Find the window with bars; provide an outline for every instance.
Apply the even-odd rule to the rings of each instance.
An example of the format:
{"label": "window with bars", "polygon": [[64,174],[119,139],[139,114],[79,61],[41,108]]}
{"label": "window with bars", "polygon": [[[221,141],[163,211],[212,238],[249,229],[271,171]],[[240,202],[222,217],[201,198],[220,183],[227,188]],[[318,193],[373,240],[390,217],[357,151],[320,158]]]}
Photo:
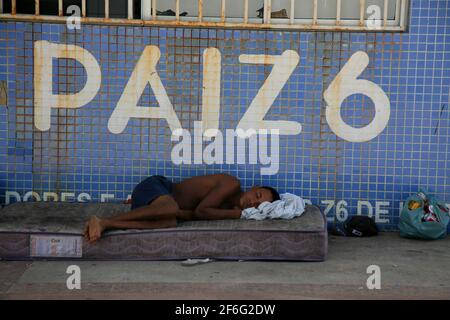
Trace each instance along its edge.
{"label": "window with bars", "polygon": [[17,19],[38,18],[57,21],[60,17],[67,16],[67,8],[72,5],[76,5],[81,8],[82,16],[85,22],[102,23],[137,23],[147,25],[155,24],[180,26],[246,28],[271,29],[344,30],[402,31],[406,29],[406,17],[409,4],[407,0],[0,0],[1,18]]}

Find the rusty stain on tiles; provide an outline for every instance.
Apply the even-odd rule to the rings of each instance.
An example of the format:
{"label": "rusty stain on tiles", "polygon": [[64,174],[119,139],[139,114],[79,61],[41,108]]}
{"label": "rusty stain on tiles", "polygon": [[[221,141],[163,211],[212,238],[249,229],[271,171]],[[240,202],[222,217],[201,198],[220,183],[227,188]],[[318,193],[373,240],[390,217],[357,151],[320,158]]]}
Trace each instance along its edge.
{"label": "rusty stain on tiles", "polygon": [[0,105],[7,105],[7,90],[6,81],[0,81]]}

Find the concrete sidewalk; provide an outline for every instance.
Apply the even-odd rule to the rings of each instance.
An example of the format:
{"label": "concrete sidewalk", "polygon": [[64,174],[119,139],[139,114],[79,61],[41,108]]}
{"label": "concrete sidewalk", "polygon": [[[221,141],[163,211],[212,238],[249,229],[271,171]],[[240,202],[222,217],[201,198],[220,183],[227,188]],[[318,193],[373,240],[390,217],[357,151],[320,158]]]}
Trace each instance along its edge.
{"label": "concrete sidewalk", "polygon": [[[192,266],[182,266],[180,261],[126,262],[97,261],[93,262],[69,262],[65,261],[49,262],[42,261],[30,262],[0,262],[0,299],[204,299],[418,299],[450,299],[450,237],[444,240],[426,242],[399,238],[398,233],[381,233],[378,237],[361,239],[329,236],[329,255],[325,262],[317,263],[285,262],[230,262],[216,261],[205,264]],[[66,286],[66,268],[74,263],[81,268],[81,290],[68,290]],[[381,290],[369,290],[366,286],[367,278],[371,275],[366,273],[369,265],[378,265],[381,269]]]}

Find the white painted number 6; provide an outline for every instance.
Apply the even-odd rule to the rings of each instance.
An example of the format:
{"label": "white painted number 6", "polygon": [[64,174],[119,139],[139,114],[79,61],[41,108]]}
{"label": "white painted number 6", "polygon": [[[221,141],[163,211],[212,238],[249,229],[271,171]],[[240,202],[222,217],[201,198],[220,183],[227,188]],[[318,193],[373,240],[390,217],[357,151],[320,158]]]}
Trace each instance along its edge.
{"label": "white painted number 6", "polygon": [[[324,98],[327,103],[326,112],[326,119],[331,129],[336,135],[345,140],[352,142],[363,142],[371,140],[376,137],[384,130],[388,123],[390,116],[390,103],[388,98],[384,91],[377,85],[369,80],[356,79],[365,69],[369,63],[369,56],[364,52],[358,50],[349,60],[338,74],[324,93]],[[344,122],[341,116],[341,105],[346,98],[355,94],[362,94],[367,96],[373,101],[375,108],[375,116],[371,123],[364,127],[360,128],[355,128],[348,125]]]}

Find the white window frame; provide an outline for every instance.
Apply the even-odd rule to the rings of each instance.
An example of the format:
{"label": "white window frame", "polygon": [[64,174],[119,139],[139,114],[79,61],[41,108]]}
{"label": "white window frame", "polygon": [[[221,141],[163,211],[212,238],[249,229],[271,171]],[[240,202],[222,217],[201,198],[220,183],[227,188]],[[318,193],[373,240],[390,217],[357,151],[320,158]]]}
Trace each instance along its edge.
{"label": "white window frame", "polygon": [[[203,2],[209,0],[198,0],[198,12],[196,16],[191,14],[186,17],[180,17],[180,0],[141,0],[141,19],[133,19],[133,0],[128,0],[128,10],[127,19],[109,18],[109,4],[111,0],[105,0],[105,17],[86,17],[86,0],[82,0],[82,23],[153,25],[188,27],[209,27],[255,29],[315,30],[328,31],[392,31],[397,32],[406,30],[407,13],[409,6],[409,0],[383,0],[384,6],[381,18],[375,28],[370,23],[371,21],[365,19],[366,13],[366,0],[360,0],[360,19],[341,19],[342,13],[341,8],[342,0],[328,0],[336,2],[336,19],[318,19],[318,0],[302,0],[312,2],[313,10],[311,19],[299,19],[292,15],[286,19],[271,18],[272,0],[264,0],[264,19],[249,17],[249,0],[221,0],[220,17],[203,17]],[[63,14],[63,0],[58,0],[58,16],[39,15],[39,0],[35,0],[35,14],[16,14],[16,0],[0,0],[0,19],[9,19],[38,21],[65,22],[67,18]],[[231,18],[226,16],[226,1],[244,1],[243,18]],[[175,8],[175,16],[157,16],[156,11],[159,1],[173,1]],[[388,4],[395,1],[396,6],[394,19],[388,19]],[[11,1],[12,13],[3,13],[3,1]],[[295,4],[300,0],[290,0],[290,12],[295,12]]]}

